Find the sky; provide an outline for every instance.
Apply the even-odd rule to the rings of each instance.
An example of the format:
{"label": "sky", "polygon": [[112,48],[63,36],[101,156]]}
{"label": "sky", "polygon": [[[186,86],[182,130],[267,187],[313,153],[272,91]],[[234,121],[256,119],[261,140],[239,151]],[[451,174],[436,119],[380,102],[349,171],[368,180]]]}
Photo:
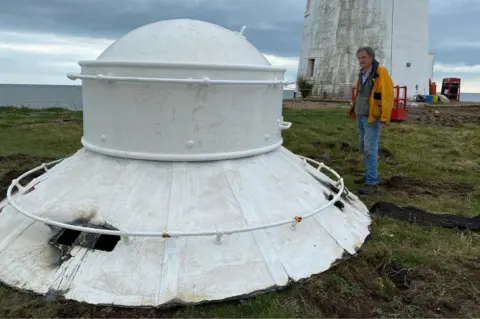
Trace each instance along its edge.
{"label": "sky", "polygon": [[[273,65],[287,68],[286,79],[295,80],[301,46],[306,0],[0,0],[0,83],[39,84],[57,84],[80,85],[80,81],[74,82],[65,77],[67,72],[80,72],[79,60],[93,60],[114,41],[126,33],[140,26],[160,20],[184,18],[204,20],[238,32],[246,24],[245,37],[259,49]],[[480,92],[480,18],[480,0],[430,0],[430,51],[435,53],[434,79],[440,87],[443,77],[462,77],[462,92]]]}

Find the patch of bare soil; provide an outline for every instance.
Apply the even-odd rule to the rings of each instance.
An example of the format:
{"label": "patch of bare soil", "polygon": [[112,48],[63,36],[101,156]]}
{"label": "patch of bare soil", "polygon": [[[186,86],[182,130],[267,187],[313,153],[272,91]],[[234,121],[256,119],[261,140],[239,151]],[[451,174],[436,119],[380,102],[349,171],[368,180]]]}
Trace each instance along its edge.
{"label": "patch of bare soil", "polygon": [[418,178],[407,176],[393,176],[386,180],[381,181],[381,186],[389,191],[397,194],[398,195],[404,195],[408,196],[413,195],[426,195],[436,197],[441,196],[446,194],[460,196],[465,196],[475,190],[475,185],[464,183],[425,178]]}
{"label": "patch of bare soil", "polygon": [[411,123],[428,125],[442,127],[450,127],[461,126],[467,124],[480,124],[480,105],[456,105],[451,107],[447,106],[437,107],[432,106],[422,107],[412,107],[408,109],[407,123]]}
{"label": "patch of bare soil", "polygon": [[[411,268],[390,261],[386,261],[384,257],[371,256],[367,259],[352,259],[325,273],[312,279],[300,287],[299,291],[305,301],[309,304],[314,304],[322,310],[322,314],[326,317],[434,317],[438,318],[451,317],[458,317],[479,308],[477,304],[478,300],[477,294],[468,286],[456,284],[454,278],[459,274],[453,274],[445,269],[429,269],[421,267]],[[444,287],[449,287],[449,291],[444,291]]]}
{"label": "patch of bare soil", "polygon": [[[51,161],[55,159],[45,157],[31,156],[26,154],[22,154],[18,153],[20,154],[16,154],[5,156],[0,156],[0,163],[7,163],[15,168],[3,174],[0,178],[0,198],[4,198],[6,196],[6,192],[11,183],[13,179],[17,178],[26,172],[42,164],[43,163]],[[35,178],[43,174],[44,173],[43,169],[31,174],[22,180],[20,184],[25,185]]]}

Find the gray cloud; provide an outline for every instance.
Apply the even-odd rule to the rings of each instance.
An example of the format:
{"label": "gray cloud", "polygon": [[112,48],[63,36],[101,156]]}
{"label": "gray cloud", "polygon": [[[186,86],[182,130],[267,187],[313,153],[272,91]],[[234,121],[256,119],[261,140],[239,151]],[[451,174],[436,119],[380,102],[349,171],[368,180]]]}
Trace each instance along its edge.
{"label": "gray cloud", "polygon": [[464,63],[470,65],[480,64],[480,56],[478,52],[480,48],[480,38],[478,34],[480,27],[480,0],[455,0],[451,1],[443,0],[430,0],[430,15],[429,19],[430,29],[430,48],[436,55],[436,61],[447,64]]}
{"label": "gray cloud", "polygon": [[[110,38],[114,39],[139,26],[159,20],[178,18],[192,18],[209,21],[231,29],[240,29],[245,23],[248,27],[246,34],[249,40],[262,51],[268,54],[290,57],[298,56],[300,51],[305,1],[301,0],[100,0],[0,0],[0,29],[30,32],[53,32],[59,34]],[[430,0],[431,11],[430,18],[431,33],[430,48],[437,53],[437,61],[445,63],[463,62],[469,64],[476,64],[480,63],[477,51],[480,45],[480,40],[477,34],[480,27],[478,20],[480,12],[480,0]],[[459,43],[476,41],[477,45],[466,46]],[[458,49],[451,49],[458,45]]]}
{"label": "gray cloud", "polygon": [[[264,53],[283,57],[296,57],[300,54],[305,4],[306,0],[0,0],[0,31],[9,31],[32,33],[53,33],[60,35],[115,39],[137,27],[159,20],[179,18],[190,18],[203,20],[218,24],[233,30],[240,30],[243,25],[247,25],[246,36],[254,45]],[[479,29],[480,0],[430,0],[430,48],[436,55],[436,62],[444,64],[459,64],[476,65],[480,64],[480,38],[477,34]],[[2,68],[7,67],[14,72],[14,65],[19,71],[23,62],[18,60],[14,63],[14,57],[4,56],[0,62]]]}
{"label": "gray cloud", "polygon": [[203,20],[215,23],[233,30],[240,30],[243,25],[247,25],[246,35],[252,43],[265,53],[289,57],[298,56],[300,51],[304,5],[302,1],[282,0],[243,0],[239,1],[205,0],[56,0],[2,0],[0,7],[0,29],[30,32],[54,32],[58,34],[78,35],[94,37],[105,37],[115,39],[122,35],[139,26],[159,20],[181,18],[191,18]]}

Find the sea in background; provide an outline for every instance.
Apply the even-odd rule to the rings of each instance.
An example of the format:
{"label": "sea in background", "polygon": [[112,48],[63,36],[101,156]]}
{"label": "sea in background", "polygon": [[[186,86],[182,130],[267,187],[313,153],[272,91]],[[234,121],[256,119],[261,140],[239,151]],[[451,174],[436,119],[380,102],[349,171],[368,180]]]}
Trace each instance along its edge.
{"label": "sea in background", "polygon": [[[12,84],[0,84],[0,106],[12,106],[19,107],[40,108],[58,107],[73,110],[82,110],[82,99],[81,86],[63,85],[34,85]],[[461,101],[466,102],[480,102],[480,93],[461,93]],[[289,89],[284,89],[283,96],[284,100],[293,98],[293,90]]]}

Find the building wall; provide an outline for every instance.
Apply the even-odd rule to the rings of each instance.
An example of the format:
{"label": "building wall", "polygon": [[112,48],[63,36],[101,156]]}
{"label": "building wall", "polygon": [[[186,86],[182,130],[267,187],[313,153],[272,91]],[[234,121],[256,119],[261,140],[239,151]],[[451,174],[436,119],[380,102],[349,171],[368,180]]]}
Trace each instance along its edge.
{"label": "building wall", "polygon": [[[408,96],[412,96],[417,93],[422,94],[429,94],[429,80],[431,72],[431,63],[429,53],[428,5],[428,0],[397,0],[393,2],[393,39],[392,66],[391,75],[396,85],[407,86],[408,90]],[[406,65],[410,62],[410,67]],[[418,92],[416,87],[418,84]]]}
{"label": "building wall", "polygon": [[[376,58],[389,70],[396,85],[408,85],[410,96],[412,86],[419,85],[419,91],[428,88],[428,78],[424,81],[429,66],[428,59],[428,0],[310,0],[306,10],[302,46],[298,71],[299,76],[305,77],[314,84],[313,95],[332,97],[349,97],[358,75],[359,67],[356,57],[356,50],[360,47],[366,45],[373,47],[376,52]],[[313,75],[308,72],[311,64],[308,59],[315,59]],[[411,63],[411,67],[407,69],[406,62]]]}

